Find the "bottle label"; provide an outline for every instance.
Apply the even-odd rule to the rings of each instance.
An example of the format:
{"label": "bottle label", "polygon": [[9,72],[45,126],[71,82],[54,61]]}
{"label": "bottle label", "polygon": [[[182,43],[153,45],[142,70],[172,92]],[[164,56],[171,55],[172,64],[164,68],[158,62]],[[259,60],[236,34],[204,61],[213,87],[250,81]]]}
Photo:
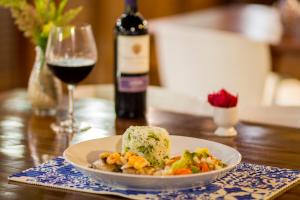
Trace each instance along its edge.
{"label": "bottle label", "polygon": [[118,68],[118,72],[121,73],[131,74],[146,73],[149,71],[149,35],[133,36],[129,36],[119,35],[117,39],[118,41],[117,53],[118,55],[117,62]]}
{"label": "bottle label", "polygon": [[149,77],[148,75],[145,75],[141,76],[123,77],[119,77],[119,82],[118,80],[119,85],[118,86],[120,92],[127,92],[129,93],[142,92],[146,91],[147,87],[149,83]]}

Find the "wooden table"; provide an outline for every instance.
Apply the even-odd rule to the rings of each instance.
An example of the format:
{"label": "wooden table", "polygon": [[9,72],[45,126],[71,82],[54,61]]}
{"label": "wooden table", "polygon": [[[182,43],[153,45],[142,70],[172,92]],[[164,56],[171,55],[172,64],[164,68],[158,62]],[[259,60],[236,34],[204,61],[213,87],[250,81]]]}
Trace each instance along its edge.
{"label": "wooden table", "polygon": [[[83,140],[111,135],[120,134],[130,125],[140,125],[145,124],[159,126],[166,128],[171,134],[196,137],[220,142],[235,148],[241,152],[244,162],[262,164],[295,169],[300,169],[300,130],[291,128],[242,123],[237,124],[239,135],[233,138],[221,138],[213,135],[213,131],[216,127],[210,118],[185,114],[175,113],[154,108],[150,108],[147,116],[147,120],[116,120],[114,115],[112,102],[98,99],[83,99],[76,102],[76,106],[77,118],[90,122],[97,128],[90,132],[79,134],[74,138],[76,141]],[[37,165],[49,159],[62,154],[65,147],[63,140],[52,132],[49,128],[50,123],[55,120],[52,118],[41,118],[30,115],[30,107],[26,99],[25,93],[21,91],[14,91],[3,94],[0,94],[0,187],[0,199],[99,199],[121,199],[118,197],[86,194],[78,192],[67,191],[14,183],[8,183],[7,176],[20,171]],[[300,184],[280,196],[279,199],[300,199]]]}

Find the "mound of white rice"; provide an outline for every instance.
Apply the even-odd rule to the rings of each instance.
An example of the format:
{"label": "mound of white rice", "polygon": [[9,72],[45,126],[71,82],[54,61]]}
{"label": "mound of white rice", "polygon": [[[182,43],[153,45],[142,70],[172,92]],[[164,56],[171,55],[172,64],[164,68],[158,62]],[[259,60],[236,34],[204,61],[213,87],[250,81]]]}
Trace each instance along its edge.
{"label": "mound of white rice", "polygon": [[136,153],[141,156],[143,156],[154,166],[160,166],[164,164],[164,159],[169,158],[170,148],[170,141],[168,132],[164,129],[159,127],[141,126],[130,126],[125,132],[122,137],[122,153],[128,152],[128,151]]}

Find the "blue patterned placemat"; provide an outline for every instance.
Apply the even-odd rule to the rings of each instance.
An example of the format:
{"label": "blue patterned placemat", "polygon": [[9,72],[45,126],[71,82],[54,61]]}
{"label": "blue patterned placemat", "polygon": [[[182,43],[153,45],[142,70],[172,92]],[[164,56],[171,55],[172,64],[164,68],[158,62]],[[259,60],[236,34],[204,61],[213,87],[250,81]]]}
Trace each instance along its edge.
{"label": "blue patterned placemat", "polygon": [[79,191],[97,194],[103,194],[116,195],[133,199],[190,199],[225,199],[268,199],[273,198],[296,184],[300,182],[300,171],[296,170],[284,169],[274,167],[243,163],[239,164],[236,169],[233,170],[224,177],[206,186],[191,189],[163,192],[156,191],[150,192],[145,192],[130,190],[126,190],[107,186],[96,182],[90,179],[79,172],[70,164],[65,161],[63,157],[59,157],[41,165],[10,176],[8,179],[14,181],[57,188]]}

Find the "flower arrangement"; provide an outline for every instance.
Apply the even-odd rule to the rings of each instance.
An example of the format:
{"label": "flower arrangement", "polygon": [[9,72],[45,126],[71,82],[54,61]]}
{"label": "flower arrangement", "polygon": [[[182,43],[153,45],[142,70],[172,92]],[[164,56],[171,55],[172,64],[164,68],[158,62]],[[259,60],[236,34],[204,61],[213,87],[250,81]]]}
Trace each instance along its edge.
{"label": "flower arrangement", "polygon": [[211,105],[215,107],[228,108],[236,107],[238,102],[238,97],[237,95],[235,96],[231,94],[227,91],[225,89],[221,89],[221,90],[215,93],[212,93],[208,95],[208,101],[210,104]]}
{"label": "flower arrangement", "polygon": [[32,106],[32,109],[37,116],[50,116],[54,115],[62,93],[61,83],[55,78],[48,68],[45,61],[45,53],[50,30],[54,26],[67,26],[79,13],[83,9],[79,7],[67,10],[65,8],[69,0],[0,0],[0,7],[2,7],[10,9],[12,16],[15,20],[15,23],[22,32],[24,32],[25,37],[29,37],[36,47],[36,57],[29,80],[28,87],[28,96]]}
{"label": "flower arrangement", "polygon": [[62,0],[58,3],[54,0],[33,0],[32,4],[25,0],[0,0],[0,6],[5,8],[9,8],[11,12],[16,24],[21,31],[23,31],[25,36],[31,39],[36,46],[40,47],[43,52],[45,52],[49,33],[53,25],[63,26],[69,24],[79,13],[82,9],[82,7],[73,8],[65,12],[65,8],[69,0]]}

